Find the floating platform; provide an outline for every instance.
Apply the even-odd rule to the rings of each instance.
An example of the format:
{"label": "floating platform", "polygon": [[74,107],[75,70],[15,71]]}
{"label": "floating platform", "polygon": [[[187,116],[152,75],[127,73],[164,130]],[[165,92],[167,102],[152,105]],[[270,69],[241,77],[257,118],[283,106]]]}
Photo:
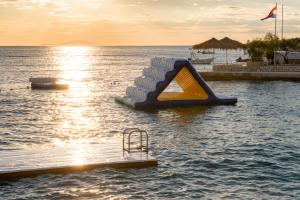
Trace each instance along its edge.
{"label": "floating platform", "polygon": [[[134,82],[134,85],[127,88],[125,96],[115,98],[116,101],[136,109],[155,109],[169,107],[197,106],[202,105],[235,105],[237,102],[237,98],[233,97],[220,97],[214,94],[213,92],[195,69],[186,59],[158,57],[151,59],[149,67],[144,69],[141,76],[136,78]],[[169,87],[172,83],[176,84],[179,89],[176,91],[168,91]]]}
{"label": "floating platform", "polygon": [[28,149],[20,150],[0,151],[0,181],[14,179],[18,179],[52,173],[72,173],[86,171],[101,168],[115,168],[119,169],[132,168],[141,168],[155,166],[158,164],[157,160],[153,157],[144,152],[136,152],[132,153],[124,152],[121,145],[122,143],[122,139],[108,139],[97,142],[78,142],[74,141],[66,144],[58,142],[56,145],[49,145],[40,147],[34,146]]}
{"label": "floating platform", "polygon": [[69,87],[68,84],[58,83],[31,83],[31,89],[34,90],[68,90]]}
{"label": "floating platform", "polygon": [[68,84],[60,82],[59,81],[58,79],[50,77],[40,77],[36,78],[31,78],[30,77],[29,82],[31,82],[31,89],[34,90],[68,90],[69,86]]}
{"label": "floating platform", "polygon": [[209,81],[234,81],[238,80],[253,81],[300,81],[300,72],[227,72],[223,71],[225,72],[199,72],[199,73],[203,78],[204,80]]}

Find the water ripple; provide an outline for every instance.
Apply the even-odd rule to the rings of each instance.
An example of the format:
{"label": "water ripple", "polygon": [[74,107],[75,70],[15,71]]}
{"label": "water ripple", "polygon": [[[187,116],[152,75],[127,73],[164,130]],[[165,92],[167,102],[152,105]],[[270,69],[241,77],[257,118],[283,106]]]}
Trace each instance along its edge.
{"label": "water ripple", "polygon": [[[47,175],[6,182],[0,181],[0,199],[201,199],[297,199],[300,195],[300,122],[300,92],[299,83],[289,82],[214,82],[208,83],[217,94],[238,97],[240,102],[235,106],[199,107],[158,110],[146,112],[135,111],[114,102],[113,97],[124,94],[124,90],[148,63],[150,57],[160,55],[186,57],[188,52],[186,47],[93,47],[89,48],[27,47],[0,47],[0,77],[2,81],[0,85],[0,151],[26,148],[33,145],[39,146],[57,141],[66,141],[86,138],[90,138],[94,141],[112,137],[121,137],[120,131],[126,127],[140,127],[149,131],[151,151],[159,160],[159,167],[155,168],[123,170],[103,169],[88,172],[63,175]],[[70,90],[65,92],[33,91],[26,89],[28,78],[36,76],[54,76],[66,79],[70,84]]]}

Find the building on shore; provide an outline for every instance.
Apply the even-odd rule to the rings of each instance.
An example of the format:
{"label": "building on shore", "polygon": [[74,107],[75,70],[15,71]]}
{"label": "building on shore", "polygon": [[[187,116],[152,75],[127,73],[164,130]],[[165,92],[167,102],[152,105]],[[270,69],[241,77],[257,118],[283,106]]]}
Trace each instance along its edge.
{"label": "building on shore", "polygon": [[276,64],[298,64],[299,66],[300,62],[300,51],[276,51],[275,54],[275,58]]}

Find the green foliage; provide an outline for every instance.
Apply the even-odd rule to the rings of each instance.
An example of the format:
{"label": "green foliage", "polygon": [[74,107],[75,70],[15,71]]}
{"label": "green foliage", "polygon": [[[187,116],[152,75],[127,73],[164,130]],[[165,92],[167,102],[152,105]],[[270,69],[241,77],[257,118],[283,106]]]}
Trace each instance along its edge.
{"label": "green foliage", "polygon": [[264,56],[268,59],[273,60],[274,56],[274,51],[282,50],[283,51],[290,51],[300,49],[300,38],[296,38],[279,40],[279,38],[274,35],[270,33],[267,33],[265,37],[262,39],[255,39],[251,41],[248,41],[246,45],[244,47],[248,52],[249,56],[250,56],[252,61],[262,61]]}
{"label": "green foliage", "polygon": [[264,53],[265,55],[264,56],[268,59],[269,59],[273,60],[274,56],[274,51],[280,50],[279,49],[280,45],[280,41],[278,37],[270,33],[267,33],[264,39],[265,44]]}
{"label": "green foliage", "polygon": [[284,51],[286,51],[299,50],[300,48],[300,38],[294,38],[290,39],[285,39],[281,40],[280,45],[280,49]]}
{"label": "green foliage", "polygon": [[247,43],[245,46],[245,47],[248,52],[249,56],[250,56],[252,61],[262,61],[264,53],[265,43],[260,39],[256,39],[250,42],[249,40]]}

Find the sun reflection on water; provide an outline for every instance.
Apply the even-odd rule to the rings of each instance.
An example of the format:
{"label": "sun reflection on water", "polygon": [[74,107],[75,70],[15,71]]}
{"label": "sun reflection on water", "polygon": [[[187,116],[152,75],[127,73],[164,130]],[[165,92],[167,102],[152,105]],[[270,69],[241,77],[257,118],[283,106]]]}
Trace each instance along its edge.
{"label": "sun reflection on water", "polygon": [[[92,48],[88,47],[58,47],[55,52],[55,61],[58,66],[60,71],[59,76],[69,84],[69,90],[62,94],[57,100],[60,102],[57,106],[58,112],[60,116],[57,126],[57,130],[60,136],[66,139],[70,139],[79,138],[88,133],[88,129],[89,130],[97,125],[94,119],[92,119],[93,114],[94,110],[91,108],[90,103],[93,99],[93,95],[91,91],[92,84],[91,86],[88,80],[91,76],[90,71],[92,60],[91,56]],[[77,152],[80,154],[80,151]]]}
{"label": "sun reflection on water", "polygon": [[86,78],[88,78],[90,74],[89,74],[88,70],[91,65],[91,61],[89,58],[89,56],[91,52],[91,48],[89,47],[59,47],[58,51],[56,53],[56,61],[60,68],[61,72],[60,76],[64,79],[68,81],[75,81],[79,82]]}
{"label": "sun reflection on water", "polygon": [[86,150],[88,149],[88,145],[85,144],[87,143],[83,143],[78,140],[72,140],[70,143],[70,148],[72,155],[71,165],[72,164],[77,165],[81,165],[86,163],[87,161],[86,154],[87,154]]}
{"label": "sun reflection on water", "polygon": [[54,146],[63,148],[63,149],[67,151],[68,152],[61,152],[64,153],[68,153],[66,154],[70,156],[65,158],[68,159],[68,164],[72,165],[76,165],[78,166],[86,164],[88,160],[87,155],[88,155],[88,151],[90,147],[90,141],[87,139],[73,139],[68,141],[64,141],[59,139],[54,139],[53,142]]}

